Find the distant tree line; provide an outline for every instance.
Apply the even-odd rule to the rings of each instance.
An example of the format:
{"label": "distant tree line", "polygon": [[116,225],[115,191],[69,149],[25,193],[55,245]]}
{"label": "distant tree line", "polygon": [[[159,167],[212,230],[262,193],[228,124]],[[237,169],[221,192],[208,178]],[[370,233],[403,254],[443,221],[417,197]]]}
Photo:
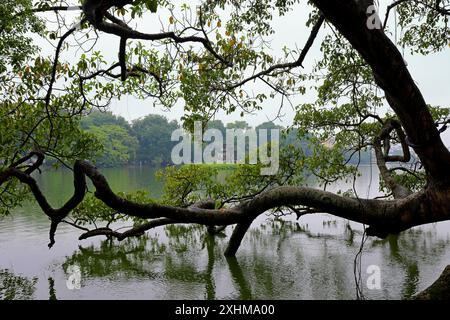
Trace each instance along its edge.
{"label": "distant tree line", "polygon": [[[113,167],[137,164],[163,166],[171,164],[171,152],[176,142],[171,141],[172,132],[181,126],[176,120],[169,121],[165,116],[151,114],[128,123],[123,117],[115,115],[111,112],[102,112],[96,111],[82,119],[81,128],[85,131],[93,134],[103,147],[98,153],[96,159],[97,166],[104,167]],[[306,154],[310,153],[308,145],[305,141],[299,141],[296,128],[287,129],[275,124],[270,120],[255,127],[255,129],[268,129],[268,137],[270,141],[270,129],[280,129],[281,147],[291,145],[297,148],[302,148]],[[253,128],[245,121],[236,121],[225,124],[220,120],[211,120],[205,127],[209,129],[219,129],[225,138],[226,129],[249,129]],[[362,163],[368,163],[369,152],[361,156]]]}
{"label": "distant tree line", "polygon": [[81,123],[81,128],[95,136],[103,147],[103,150],[99,150],[96,160],[96,165],[104,167],[110,167],[137,164],[166,165],[170,163],[171,150],[174,144],[170,139],[173,131],[179,127],[177,121],[170,121],[165,117],[158,115],[149,115],[129,123],[122,117],[114,115],[110,112],[97,112],[92,113],[83,119]]}

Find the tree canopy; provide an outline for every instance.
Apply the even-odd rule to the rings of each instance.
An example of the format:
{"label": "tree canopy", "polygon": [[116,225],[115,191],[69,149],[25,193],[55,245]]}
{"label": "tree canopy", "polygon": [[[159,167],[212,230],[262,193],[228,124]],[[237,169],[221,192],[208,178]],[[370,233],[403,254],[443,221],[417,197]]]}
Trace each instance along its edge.
{"label": "tree canopy", "polygon": [[[422,224],[450,219],[450,153],[440,136],[449,122],[449,107],[429,105],[412,77],[401,51],[406,50],[414,54],[427,55],[448,50],[450,5],[448,0],[411,0],[397,1],[383,7],[383,16],[377,15],[373,0],[249,1],[201,1],[197,6],[160,0],[120,0],[50,1],[7,1],[0,5],[0,83],[2,94],[0,117],[0,160],[1,209],[6,212],[23,201],[26,195],[34,197],[51,222],[50,246],[54,244],[57,226],[85,200],[86,177],[92,181],[96,190],[94,197],[115,212],[140,219],[134,228],[119,234],[107,228],[87,231],[82,237],[105,235],[120,238],[137,235],[157,226],[176,223],[193,223],[205,225],[211,230],[216,226],[235,225],[226,254],[234,256],[248,228],[257,216],[268,211],[292,212],[299,216],[323,212],[365,224],[369,236],[385,237]],[[273,176],[259,176],[258,166],[243,165],[221,186],[210,180],[213,169],[171,168],[164,174],[171,187],[161,203],[125,197],[114,193],[109,187],[106,178],[87,160],[95,158],[100,145],[93,133],[106,145],[111,144],[117,153],[105,156],[109,159],[116,157],[122,161],[142,143],[149,147],[135,158],[150,161],[147,157],[164,147],[158,145],[161,136],[177,126],[160,116],[151,116],[134,122],[130,129],[118,119],[98,127],[81,122],[87,113],[107,108],[111,100],[129,96],[148,100],[169,110],[181,104],[184,111],[182,121],[185,128],[192,130],[194,121],[209,122],[218,112],[247,114],[260,111],[269,104],[295,108],[294,128],[297,140],[308,145],[308,151],[294,144],[287,144],[280,155],[280,170]],[[302,178],[306,173],[313,174],[322,186],[357,176],[361,153],[373,148],[385,197],[381,199],[363,199],[353,192],[338,194],[302,186]],[[50,206],[32,175],[45,160],[52,159],[73,169],[75,192],[63,207],[56,209]],[[308,33],[307,41],[298,48],[285,47],[281,55],[272,52],[269,40],[277,35],[272,25],[273,18],[306,10],[309,14],[305,26],[292,26],[295,30]],[[141,24],[144,19],[158,20],[158,16],[166,17],[159,32],[149,33]],[[116,40],[117,51],[111,56],[97,44],[107,35]],[[41,53],[33,37],[46,39],[55,47],[50,57]],[[314,92],[315,101],[293,103],[295,97],[300,97],[307,92]],[[320,56],[310,60],[308,53],[313,46],[320,48]],[[249,125],[242,120],[226,127],[245,128]],[[258,90],[254,83],[264,84],[264,89]],[[164,155],[158,160],[163,163],[169,161]],[[58,17],[56,24],[49,16]],[[131,131],[138,140],[129,137]]]}

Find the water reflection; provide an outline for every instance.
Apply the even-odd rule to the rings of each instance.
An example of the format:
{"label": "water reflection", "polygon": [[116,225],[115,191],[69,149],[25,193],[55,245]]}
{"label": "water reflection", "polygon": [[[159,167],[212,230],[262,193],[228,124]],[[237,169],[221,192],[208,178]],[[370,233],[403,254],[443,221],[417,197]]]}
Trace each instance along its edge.
{"label": "water reflection", "polygon": [[38,278],[30,278],[14,274],[7,269],[3,269],[5,270],[0,270],[0,300],[28,300],[32,299],[35,291],[35,286]]}
{"label": "water reflection", "polygon": [[[79,265],[83,277],[82,288],[88,296],[93,284],[103,279],[115,284],[125,282],[143,285],[153,288],[158,287],[154,295],[148,293],[144,298],[161,299],[157,292],[166,290],[175,295],[170,298],[209,299],[229,298],[234,299],[350,299],[354,297],[354,286],[352,261],[358,249],[362,232],[349,225],[346,221],[327,220],[321,220],[321,232],[315,232],[313,227],[295,221],[267,220],[250,230],[246,242],[237,258],[224,258],[223,253],[226,243],[226,239],[209,235],[202,226],[172,226],[165,229],[163,237],[157,234],[128,239],[118,243],[106,240],[97,245],[81,247],[63,263],[64,270],[73,265]],[[383,240],[368,240],[363,259],[365,265],[371,265],[375,259],[383,271],[384,290],[365,291],[367,298],[409,298],[420,290],[420,265],[432,264],[433,255],[442,256],[448,253],[449,240],[439,238],[436,233],[411,230],[399,236],[391,236]],[[177,293],[177,287],[187,287]],[[368,276],[363,274],[363,281]]]}
{"label": "water reflection", "polygon": [[[213,236],[206,232],[204,227],[194,226],[181,226],[166,227],[165,233],[167,237],[166,241],[160,241],[158,236],[145,235],[138,238],[126,239],[119,244],[109,240],[102,241],[99,246],[80,247],[73,255],[67,258],[63,265],[66,276],[71,276],[68,272],[70,266],[75,265],[79,267],[83,276],[82,287],[89,288],[90,279],[106,278],[112,281],[124,280],[128,281],[145,280],[155,280],[163,282],[167,285],[181,282],[195,284],[204,286],[204,299],[218,299],[215,268],[223,269],[223,266],[226,262],[232,281],[233,291],[240,292],[236,298],[243,299],[253,299],[251,288],[245,277],[245,271],[240,266],[237,258],[224,258],[223,253],[225,242],[223,237]],[[183,252],[196,252],[200,255],[205,253],[207,258],[193,263],[193,256]],[[269,266],[259,262],[256,272],[260,273]],[[202,261],[206,261],[204,268],[200,265]]]}
{"label": "water reflection", "polygon": [[237,298],[244,300],[248,299],[252,299],[252,293],[251,288],[244,275],[244,273],[236,257],[229,257],[225,260],[227,260],[228,266],[233,280],[239,292],[239,297]]}
{"label": "water reflection", "polygon": [[450,243],[450,238],[440,238],[433,226],[429,226],[428,230],[417,229],[417,228],[409,230],[399,235],[391,235],[382,240],[372,240],[372,247],[378,247],[383,250],[386,256],[391,258],[390,260],[392,264],[396,264],[397,268],[404,270],[403,284],[401,291],[402,298],[406,299],[410,298],[419,291],[418,288],[421,277],[419,264],[426,262],[433,262],[434,257],[439,257],[445,255],[448,250],[448,246]]}
{"label": "water reflection", "polygon": [[51,277],[48,278],[49,288],[49,300],[57,300],[55,286],[55,282],[53,278]]}

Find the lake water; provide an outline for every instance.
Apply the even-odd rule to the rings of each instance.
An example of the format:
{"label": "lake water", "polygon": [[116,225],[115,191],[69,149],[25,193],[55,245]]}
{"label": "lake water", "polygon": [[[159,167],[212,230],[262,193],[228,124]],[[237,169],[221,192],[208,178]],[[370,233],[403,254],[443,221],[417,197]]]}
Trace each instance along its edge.
{"label": "lake water", "polygon": [[[56,235],[56,244],[50,251],[47,246],[48,240],[49,221],[35,204],[28,204],[0,221],[0,298],[29,299],[352,299],[356,298],[355,289],[354,260],[361,244],[363,226],[324,214],[304,216],[297,221],[291,216],[278,221],[266,215],[260,216],[245,237],[236,259],[226,259],[223,255],[232,227],[228,227],[224,236],[209,237],[202,226],[168,228],[161,227],[151,231],[144,237],[129,239],[119,243],[97,238],[79,241],[80,230],[61,224]],[[414,228],[397,236],[391,236],[384,240],[370,238],[365,242],[361,262],[361,282],[364,295],[369,299],[400,299],[407,298],[430,285],[450,262],[450,222],[444,222]],[[154,198],[161,195],[162,184],[155,179],[153,167],[103,169],[114,191],[149,190]],[[38,177],[39,184],[55,207],[61,205],[72,194],[72,174],[64,169],[45,173]],[[378,191],[378,175],[376,167],[361,167],[362,176],[354,183],[360,197],[375,196]],[[366,269],[373,264],[380,270],[380,288],[370,289],[365,285],[370,275]],[[78,268],[81,282],[79,290],[67,284]],[[339,185],[344,190],[351,188],[353,184]]]}

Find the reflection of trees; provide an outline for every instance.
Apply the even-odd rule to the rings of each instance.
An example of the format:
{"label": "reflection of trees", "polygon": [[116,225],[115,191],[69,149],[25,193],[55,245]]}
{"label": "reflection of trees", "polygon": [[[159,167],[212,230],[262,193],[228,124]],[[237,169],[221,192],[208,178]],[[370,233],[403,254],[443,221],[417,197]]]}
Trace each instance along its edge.
{"label": "reflection of trees", "polygon": [[213,235],[207,234],[205,237],[205,244],[207,249],[208,255],[208,260],[206,274],[207,274],[206,281],[205,286],[206,284],[206,297],[209,301],[215,299],[215,283],[213,277],[214,264],[216,255],[214,251],[215,247],[215,238]]}
{"label": "reflection of trees", "polygon": [[[144,235],[138,238],[129,238],[123,241],[119,245],[109,240],[102,241],[99,246],[82,247],[64,262],[63,267],[66,271],[69,266],[76,265],[80,267],[82,278],[114,277],[155,279],[160,278],[175,282],[184,282],[205,284],[205,298],[210,299],[216,299],[215,286],[213,274],[215,258],[221,255],[216,245],[219,238],[206,234],[204,228],[179,226],[179,228],[171,226],[165,233],[168,238],[166,242],[159,240],[157,236]],[[206,246],[207,258],[207,267],[203,269],[197,265],[205,260],[197,259],[193,263],[192,256],[185,254],[187,250],[200,252]]]}
{"label": "reflection of trees", "polygon": [[[79,265],[82,275],[82,280],[91,277],[102,277],[128,279],[137,278],[141,281],[155,279],[166,284],[168,288],[179,285],[202,287],[201,292],[193,292],[188,298],[197,297],[202,294],[205,299],[216,299],[232,292],[231,297],[241,299],[266,298],[348,298],[353,291],[352,275],[348,272],[348,257],[358,245],[361,231],[349,228],[343,225],[342,234],[321,234],[310,231],[307,225],[301,225],[294,221],[278,221],[268,220],[256,228],[250,230],[244,250],[248,252],[241,257],[228,259],[222,256],[226,239],[208,234],[204,227],[179,225],[166,228],[162,235],[150,235],[127,239],[119,243],[106,240],[95,246],[81,248],[64,262],[64,269],[71,265]],[[390,236],[382,240],[373,240],[369,242],[383,257],[381,261],[394,261],[394,265],[389,265],[389,270],[405,275],[403,280],[394,275],[392,279],[400,282],[401,296],[407,298],[415,294],[418,290],[420,262],[430,263],[431,259],[444,253],[449,240],[442,240],[433,232],[419,232],[413,229],[398,236]],[[221,278],[216,275],[228,275],[228,280],[226,284],[217,285]],[[301,241],[291,241],[292,237],[301,235]],[[335,228],[335,224],[331,223],[323,228]],[[49,279],[50,293],[52,297],[51,284]]]}
{"label": "reflection of trees", "polygon": [[245,300],[246,299],[252,299],[252,295],[251,288],[244,275],[244,273],[236,258],[237,257],[228,257],[227,260],[228,266],[232,277],[235,284],[238,288],[240,294],[239,299]]}
{"label": "reflection of trees", "polygon": [[[205,299],[217,299],[214,271],[217,260],[223,261],[223,241],[220,235],[211,235],[205,232],[205,228],[179,226],[174,228],[172,225],[165,233],[168,241],[163,241],[148,235],[137,238],[130,238],[123,241],[118,245],[111,240],[104,240],[97,246],[82,247],[64,262],[63,267],[66,272],[69,266],[76,265],[80,267],[82,279],[105,277],[122,277],[129,279],[138,277],[148,279],[160,278],[174,282],[184,282],[205,285]],[[240,299],[250,299],[252,295],[250,286],[243,275],[248,271],[241,268],[236,259],[226,259],[235,286],[240,293]],[[49,278],[50,296],[56,298],[51,282]],[[193,257],[189,253],[193,251],[198,251],[198,256]],[[202,253],[206,255],[206,259],[200,257]],[[264,269],[264,265],[260,265],[259,269]],[[206,261],[206,266],[201,265]]]}
{"label": "reflection of trees", "polygon": [[48,278],[49,286],[49,300],[57,300],[56,293],[54,286],[55,282],[53,278],[51,277]]}
{"label": "reflection of trees", "polygon": [[30,279],[26,277],[16,275],[9,271],[10,270],[4,269],[6,270],[0,270],[0,300],[27,300],[32,299],[36,288],[35,289],[37,278]]}
{"label": "reflection of trees", "polygon": [[113,277],[120,273],[120,275],[126,278],[130,278],[138,276],[152,278],[156,276],[150,267],[151,262],[158,258],[159,254],[164,251],[164,246],[160,246],[152,239],[146,236],[136,238],[131,238],[124,241],[119,245],[109,240],[102,241],[98,247],[92,245],[88,247],[81,247],[71,257],[67,258],[63,265],[65,272],[70,265],[79,265],[83,277]]}
{"label": "reflection of trees", "polygon": [[403,287],[401,292],[401,296],[406,299],[410,298],[418,292],[419,276],[419,263],[422,259],[429,263],[435,257],[440,256],[444,253],[449,243],[449,239],[444,240],[439,238],[435,231],[424,231],[420,229],[411,229],[399,235],[390,235],[385,239],[373,241],[373,246],[379,246],[386,247],[390,256],[405,272]]}

